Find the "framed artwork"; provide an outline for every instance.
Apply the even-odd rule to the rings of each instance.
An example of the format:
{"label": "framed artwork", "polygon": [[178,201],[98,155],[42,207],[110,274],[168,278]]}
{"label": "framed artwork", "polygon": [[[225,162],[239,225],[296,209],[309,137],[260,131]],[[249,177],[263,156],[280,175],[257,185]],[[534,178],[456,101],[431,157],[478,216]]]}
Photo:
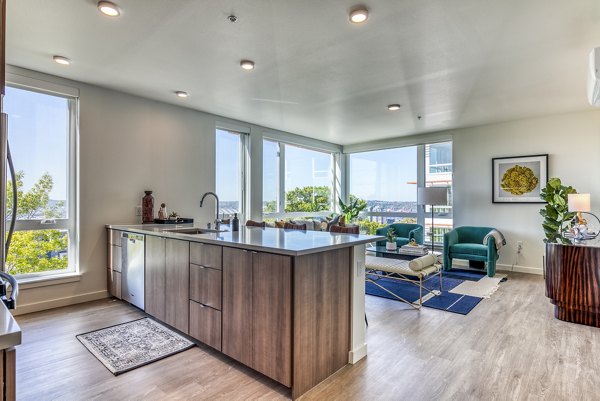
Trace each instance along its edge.
{"label": "framed artwork", "polygon": [[548,179],[548,154],[537,155],[506,157],[492,159],[492,181],[493,203],[545,203],[540,197],[541,188],[545,187]]}

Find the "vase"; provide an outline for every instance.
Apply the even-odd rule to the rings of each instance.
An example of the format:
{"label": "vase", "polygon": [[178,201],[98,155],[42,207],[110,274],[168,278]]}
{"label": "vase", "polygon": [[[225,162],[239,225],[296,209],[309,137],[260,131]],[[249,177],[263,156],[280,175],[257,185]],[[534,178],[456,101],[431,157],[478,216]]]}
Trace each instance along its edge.
{"label": "vase", "polygon": [[154,221],[153,209],[154,203],[154,199],[152,195],[152,191],[144,191],[145,195],[142,199],[142,223],[146,224],[149,223],[153,223]]}
{"label": "vase", "polygon": [[396,242],[386,242],[386,249],[392,251],[393,251],[397,249],[397,245]]}

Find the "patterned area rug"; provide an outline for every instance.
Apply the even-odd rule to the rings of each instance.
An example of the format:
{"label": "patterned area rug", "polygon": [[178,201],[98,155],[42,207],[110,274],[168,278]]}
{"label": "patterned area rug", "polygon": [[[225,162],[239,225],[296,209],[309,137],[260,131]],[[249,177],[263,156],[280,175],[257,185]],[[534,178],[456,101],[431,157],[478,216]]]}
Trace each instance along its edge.
{"label": "patterned area rug", "polygon": [[115,375],[123,373],[148,364],[190,348],[194,346],[192,342],[149,318],[143,318],[137,320],[78,335],[76,337],[87,349]]}

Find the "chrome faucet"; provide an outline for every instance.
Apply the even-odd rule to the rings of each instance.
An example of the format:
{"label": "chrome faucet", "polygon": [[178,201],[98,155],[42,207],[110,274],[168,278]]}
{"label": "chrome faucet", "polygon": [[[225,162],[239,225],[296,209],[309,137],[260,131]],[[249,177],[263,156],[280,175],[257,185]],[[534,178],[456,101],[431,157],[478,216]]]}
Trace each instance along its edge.
{"label": "chrome faucet", "polygon": [[219,218],[219,199],[215,192],[207,192],[203,194],[203,195],[200,202],[200,207],[203,207],[203,203],[205,198],[209,195],[213,195],[215,197],[216,201],[216,218],[214,222],[215,224],[215,229],[218,230],[221,223],[221,221]]}

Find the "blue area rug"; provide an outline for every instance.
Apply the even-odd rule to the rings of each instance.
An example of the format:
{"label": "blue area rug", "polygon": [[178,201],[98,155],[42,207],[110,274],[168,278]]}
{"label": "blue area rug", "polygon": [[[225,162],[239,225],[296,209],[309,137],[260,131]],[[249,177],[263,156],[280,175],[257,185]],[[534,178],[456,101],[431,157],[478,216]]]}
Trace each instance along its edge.
{"label": "blue area rug", "polygon": [[[465,315],[469,313],[483,298],[447,292],[462,283],[465,280],[453,277],[446,277],[446,272],[443,273],[442,286],[443,290],[441,294],[423,302],[423,306],[427,307]],[[383,278],[378,278],[375,276],[368,276],[374,279],[384,287],[410,302],[418,302],[419,298],[419,289],[416,285],[406,282]],[[367,281],[366,284],[366,294],[398,301],[397,299],[375,285]],[[439,279],[436,277],[425,283],[424,287],[434,290],[439,290]],[[423,296],[427,293],[424,291]],[[479,278],[483,277],[479,274]]]}

